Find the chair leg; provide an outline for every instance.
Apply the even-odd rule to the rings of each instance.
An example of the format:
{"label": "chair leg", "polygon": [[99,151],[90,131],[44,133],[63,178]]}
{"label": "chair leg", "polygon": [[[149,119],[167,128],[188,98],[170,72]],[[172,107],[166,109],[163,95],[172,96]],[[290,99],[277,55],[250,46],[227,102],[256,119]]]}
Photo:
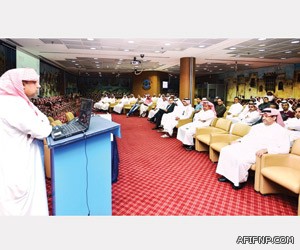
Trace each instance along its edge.
{"label": "chair leg", "polygon": [[209,151],[209,146],[202,142],[201,142],[197,139],[195,139],[195,150],[201,152],[205,151],[205,152]]}
{"label": "chair leg", "polygon": [[210,147],[209,148],[209,157],[211,161],[215,163],[218,162],[219,156],[219,152],[215,150]]}

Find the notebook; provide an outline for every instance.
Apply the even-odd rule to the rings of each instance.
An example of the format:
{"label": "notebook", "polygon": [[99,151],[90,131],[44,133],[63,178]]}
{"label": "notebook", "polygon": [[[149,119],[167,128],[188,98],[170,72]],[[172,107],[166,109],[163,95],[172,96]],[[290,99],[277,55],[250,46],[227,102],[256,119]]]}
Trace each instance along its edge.
{"label": "notebook", "polygon": [[74,119],[68,123],[58,126],[53,127],[51,134],[51,136],[54,140],[58,140],[62,139],[82,133],[86,132],[89,128],[92,111],[92,106],[93,102],[91,99],[81,98],[81,104],[79,117]]}

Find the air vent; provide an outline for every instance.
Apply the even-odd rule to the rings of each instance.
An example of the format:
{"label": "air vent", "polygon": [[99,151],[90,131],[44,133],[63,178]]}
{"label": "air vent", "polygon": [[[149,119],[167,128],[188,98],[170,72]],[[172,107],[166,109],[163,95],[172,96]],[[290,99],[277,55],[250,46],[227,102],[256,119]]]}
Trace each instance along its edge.
{"label": "air vent", "polygon": [[40,39],[43,43],[48,44],[64,44],[60,41],[62,40],[56,39]]}

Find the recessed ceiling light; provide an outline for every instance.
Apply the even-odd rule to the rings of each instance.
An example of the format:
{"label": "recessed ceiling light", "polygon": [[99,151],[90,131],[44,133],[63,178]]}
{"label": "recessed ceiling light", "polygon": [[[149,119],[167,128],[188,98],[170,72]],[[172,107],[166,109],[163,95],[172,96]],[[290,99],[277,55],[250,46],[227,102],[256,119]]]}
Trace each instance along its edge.
{"label": "recessed ceiling light", "polygon": [[264,49],[261,49],[257,51],[261,52],[264,52],[266,50]]}
{"label": "recessed ceiling light", "polygon": [[283,57],[280,59],[284,60],[287,59]]}
{"label": "recessed ceiling light", "polygon": [[291,42],[292,44],[296,44],[300,42],[299,40],[296,40]]}
{"label": "recessed ceiling light", "polygon": [[129,52],[129,49],[124,49],[125,52]]}
{"label": "recessed ceiling light", "polygon": [[228,49],[232,50],[236,50],[236,48],[234,47],[232,47]]}
{"label": "recessed ceiling light", "polygon": [[266,38],[260,38],[257,40],[262,41],[266,40]]}
{"label": "recessed ceiling light", "polygon": [[92,50],[96,50],[96,48],[94,47],[89,48]]}
{"label": "recessed ceiling light", "polygon": [[265,46],[265,44],[261,44],[258,46],[263,47]]}
{"label": "recessed ceiling light", "polygon": [[204,46],[206,45],[200,45],[197,47],[202,48],[206,47]]}
{"label": "recessed ceiling light", "polygon": [[285,53],[290,54],[288,53],[292,53],[292,51],[286,51]]}
{"label": "recessed ceiling light", "polygon": [[258,58],[262,59],[265,57],[261,56]]}
{"label": "recessed ceiling light", "polygon": [[128,41],[128,43],[132,43],[131,44],[135,42],[131,40],[132,41]]}
{"label": "recessed ceiling light", "polygon": [[92,41],[95,39],[93,38],[87,38],[87,40]]}
{"label": "recessed ceiling light", "polygon": [[165,43],[164,45],[168,46],[172,45],[170,43]]}

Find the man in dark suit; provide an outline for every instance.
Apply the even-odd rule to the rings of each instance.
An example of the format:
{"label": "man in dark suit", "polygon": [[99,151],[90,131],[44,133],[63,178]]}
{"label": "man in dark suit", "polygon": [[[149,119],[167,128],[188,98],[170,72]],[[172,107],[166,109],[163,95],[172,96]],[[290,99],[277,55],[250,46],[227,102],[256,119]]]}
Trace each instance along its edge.
{"label": "man in dark suit", "polygon": [[151,122],[155,122],[156,126],[153,129],[153,130],[158,129],[160,128],[161,122],[161,121],[163,114],[168,113],[174,112],[172,111],[174,110],[176,103],[175,105],[174,98],[172,97],[170,97],[168,101],[169,101],[169,105],[165,108],[167,109],[159,109],[157,113],[150,119]]}

